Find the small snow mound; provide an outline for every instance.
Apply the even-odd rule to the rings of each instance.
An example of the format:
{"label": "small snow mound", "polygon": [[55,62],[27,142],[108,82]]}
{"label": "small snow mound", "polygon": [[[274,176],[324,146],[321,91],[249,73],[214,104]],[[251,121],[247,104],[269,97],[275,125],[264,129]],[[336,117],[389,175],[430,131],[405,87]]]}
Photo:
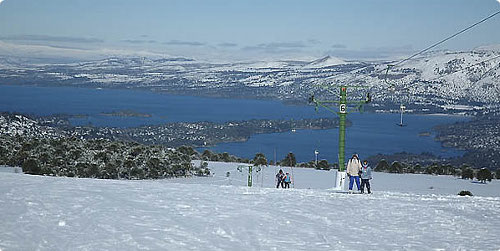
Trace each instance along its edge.
{"label": "small snow mound", "polygon": [[219,236],[230,240],[231,241],[237,241],[231,234],[234,234],[232,233],[230,234],[226,232],[225,230],[220,227],[218,227],[214,233]]}

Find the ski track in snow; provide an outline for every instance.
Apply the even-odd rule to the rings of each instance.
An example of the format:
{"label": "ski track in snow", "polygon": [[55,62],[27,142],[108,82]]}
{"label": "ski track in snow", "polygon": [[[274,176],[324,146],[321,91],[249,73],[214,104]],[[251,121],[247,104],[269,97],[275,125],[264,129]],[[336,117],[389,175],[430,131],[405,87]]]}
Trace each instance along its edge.
{"label": "ski track in snow", "polygon": [[[237,164],[219,164],[214,177],[145,181],[103,180],[34,176],[0,172],[0,250],[279,250],[426,250],[437,249],[498,250],[500,246],[500,196],[481,197],[461,197],[453,194],[413,193],[402,191],[376,191],[372,195],[343,194],[323,187],[328,180],[324,178],[314,170],[294,169],[296,189],[272,189],[274,169],[270,169],[264,180],[254,177],[254,188],[244,187],[245,175],[234,170]],[[376,173],[372,185],[381,189],[386,175]],[[490,189],[498,189],[500,182],[494,181],[486,186]],[[414,176],[415,183],[432,176]],[[218,175],[232,169],[230,178]],[[310,189],[298,189],[300,182]]]}

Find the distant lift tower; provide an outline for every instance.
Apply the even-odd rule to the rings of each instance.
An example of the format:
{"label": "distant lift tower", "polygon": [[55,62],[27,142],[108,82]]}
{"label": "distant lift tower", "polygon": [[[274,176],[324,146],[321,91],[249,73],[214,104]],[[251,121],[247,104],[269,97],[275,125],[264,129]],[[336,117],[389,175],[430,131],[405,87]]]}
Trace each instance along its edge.
{"label": "distant lift tower", "polygon": [[[340,100],[333,101],[331,100],[317,100],[314,95],[310,97],[309,102],[315,104],[315,108],[317,112],[319,106],[320,106],[335,114],[339,115],[339,141],[338,158],[339,172],[342,176],[337,175],[337,180],[336,187],[343,187],[343,179],[345,179],[345,173],[343,173],[346,164],[345,157],[346,129],[346,118],[348,113],[359,112],[363,112],[363,106],[371,101],[371,97],[370,93],[367,93],[366,98],[360,101],[347,100],[347,90],[348,86],[343,85],[340,88]],[[331,108],[331,107],[338,104],[338,112]],[[349,86],[351,88],[363,88],[365,87],[359,86]],[[349,108],[352,111],[348,111]]]}
{"label": "distant lift tower", "polygon": [[406,108],[406,106],[402,104],[400,106],[400,123],[398,125],[402,127],[406,125],[403,124],[403,114]]}
{"label": "distant lift tower", "polygon": [[244,169],[248,169],[248,176],[247,183],[248,187],[252,187],[253,183],[253,171],[255,171],[257,173],[262,171],[261,167],[259,166],[258,166],[254,169],[252,165],[239,165],[237,168],[237,169],[239,172],[243,172]]}

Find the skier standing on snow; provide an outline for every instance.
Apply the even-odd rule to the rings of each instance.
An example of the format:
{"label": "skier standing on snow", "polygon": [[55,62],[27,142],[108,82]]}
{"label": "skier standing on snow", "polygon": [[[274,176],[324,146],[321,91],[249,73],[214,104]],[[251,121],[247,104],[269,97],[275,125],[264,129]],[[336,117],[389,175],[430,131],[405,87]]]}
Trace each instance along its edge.
{"label": "skier standing on snow", "polygon": [[284,188],[290,188],[291,179],[291,175],[287,172],[285,176],[283,182],[284,180]]}
{"label": "skier standing on snow", "polygon": [[279,188],[280,184],[284,189],[284,174],[282,170],[280,169],[276,176],[277,181],[277,185],[276,188]]}
{"label": "skier standing on snow", "polygon": [[361,193],[364,193],[364,188],[366,184],[368,194],[372,193],[371,192],[370,187],[370,179],[372,179],[372,173],[371,168],[368,164],[367,160],[364,160],[363,163],[361,170]]}
{"label": "skier standing on snow", "polygon": [[358,191],[360,190],[360,186],[359,175],[360,174],[362,165],[357,154],[353,154],[352,158],[349,161],[347,167],[347,174],[349,178],[349,192],[352,193],[353,183],[356,182],[357,187]]}

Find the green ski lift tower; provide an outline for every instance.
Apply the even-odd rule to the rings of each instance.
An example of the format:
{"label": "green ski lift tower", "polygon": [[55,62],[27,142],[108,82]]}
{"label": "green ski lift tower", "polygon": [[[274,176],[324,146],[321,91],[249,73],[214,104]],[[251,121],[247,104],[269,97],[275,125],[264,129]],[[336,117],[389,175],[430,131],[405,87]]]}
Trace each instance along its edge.
{"label": "green ski lift tower", "polygon": [[[339,88],[339,100],[317,100],[313,94],[309,99],[309,102],[315,104],[316,112],[320,106],[333,113],[339,116],[339,128],[338,157],[339,173],[343,173],[346,164],[345,157],[346,131],[346,122],[347,114],[355,112],[363,112],[363,106],[366,104],[371,102],[371,97],[370,93],[366,93],[366,98],[363,100],[347,100],[347,88],[367,88],[363,86],[354,86],[341,85]],[[345,179],[345,173],[341,178],[338,174],[337,179],[336,187],[343,187],[343,179]],[[338,106],[338,111],[331,107],[334,106]]]}
{"label": "green ski lift tower", "polygon": [[252,187],[253,183],[253,171],[255,171],[257,173],[262,171],[261,167],[259,166],[255,167],[251,165],[238,165],[237,169],[239,172],[243,172],[244,169],[248,169],[248,174],[247,183],[248,187]]}

